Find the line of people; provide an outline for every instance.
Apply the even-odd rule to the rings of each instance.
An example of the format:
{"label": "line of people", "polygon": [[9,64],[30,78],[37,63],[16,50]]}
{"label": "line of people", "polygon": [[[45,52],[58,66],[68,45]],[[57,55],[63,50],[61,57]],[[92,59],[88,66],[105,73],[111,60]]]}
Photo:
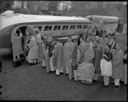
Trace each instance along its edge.
{"label": "line of people", "polygon": [[[78,40],[72,41],[71,37],[68,38],[67,42],[63,43],[58,41],[52,41],[48,42],[43,38],[39,32],[39,30],[35,30],[35,33],[29,35],[29,40],[26,40],[27,44],[26,45],[27,52],[26,54],[26,58],[29,64],[32,65],[41,62],[41,65],[44,69],[46,66],[46,71],[49,73],[51,71],[55,72],[56,75],[61,75],[61,73],[67,74],[69,80],[73,80],[74,79],[76,81],[81,80],[82,83],[91,84],[92,84],[93,80],[98,80],[99,75],[103,76],[104,86],[108,86],[109,85],[110,77],[114,78],[114,82],[115,86],[119,86],[122,79],[127,86],[127,50],[127,46],[124,52],[126,53],[123,53],[123,52],[119,45],[114,37],[108,36],[107,36],[105,31],[103,32],[103,36],[88,36],[88,37],[84,35],[80,38],[80,44]],[[124,64],[123,62],[124,59]]]}

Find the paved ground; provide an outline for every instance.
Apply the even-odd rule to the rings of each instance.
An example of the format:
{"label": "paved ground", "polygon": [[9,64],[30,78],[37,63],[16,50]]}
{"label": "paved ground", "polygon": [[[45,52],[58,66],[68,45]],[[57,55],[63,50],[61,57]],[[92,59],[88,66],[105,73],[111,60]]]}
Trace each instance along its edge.
{"label": "paved ground", "polygon": [[53,73],[49,74],[46,72],[46,69],[42,69],[39,64],[37,65],[32,66],[24,65],[15,69],[16,68],[12,68],[12,66],[11,59],[8,59],[6,58],[2,60],[3,64],[3,72],[0,77],[0,81],[3,87],[2,90],[2,99],[5,100],[67,100],[72,100],[77,101],[75,100],[82,101],[126,101],[127,99],[127,87],[123,85],[120,85],[122,86],[118,88],[114,88],[114,87],[112,84],[108,87],[107,88],[102,86],[102,84],[98,82],[94,82],[93,85],[89,85],[83,84],[79,82],[69,81],[66,75],[57,76]]}

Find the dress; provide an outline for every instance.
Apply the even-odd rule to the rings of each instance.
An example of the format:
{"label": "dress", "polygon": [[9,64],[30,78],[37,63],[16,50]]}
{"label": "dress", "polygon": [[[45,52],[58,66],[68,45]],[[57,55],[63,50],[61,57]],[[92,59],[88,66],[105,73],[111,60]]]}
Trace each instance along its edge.
{"label": "dress", "polygon": [[30,50],[29,49],[28,57],[28,61],[29,63],[33,63],[33,59],[34,60],[38,59],[38,48],[35,37],[33,36],[30,41],[28,45]]}

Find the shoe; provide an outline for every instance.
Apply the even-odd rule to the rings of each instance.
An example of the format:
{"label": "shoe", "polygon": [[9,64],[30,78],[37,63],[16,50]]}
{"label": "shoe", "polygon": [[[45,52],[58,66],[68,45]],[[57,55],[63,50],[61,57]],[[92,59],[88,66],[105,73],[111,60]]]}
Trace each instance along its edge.
{"label": "shoe", "polygon": [[116,88],[117,88],[120,86],[118,85],[113,86]]}
{"label": "shoe", "polygon": [[42,68],[46,68],[46,66],[41,66]]}
{"label": "shoe", "polygon": [[89,85],[93,83],[88,81],[82,80],[81,79],[81,83],[88,84]]}
{"label": "shoe", "polygon": [[30,66],[35,65],[34,63],[29,63]]}
{"label": "shoe", "polygon": [[103,85],[104,87],[108,87],[110,85]]}
{"label": "shoe", "polygon": [[56,76],[60,76],[60,74],[56,74]]}

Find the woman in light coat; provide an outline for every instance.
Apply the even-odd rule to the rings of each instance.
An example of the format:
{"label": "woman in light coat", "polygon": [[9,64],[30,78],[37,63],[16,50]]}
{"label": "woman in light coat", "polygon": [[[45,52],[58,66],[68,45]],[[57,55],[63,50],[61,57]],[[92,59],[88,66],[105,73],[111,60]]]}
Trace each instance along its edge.
{"label": "woman in light coat", "polygon": [[36,40],[35,35],[31,35],[31,39],[28,45],[30,50],[29,51],[27,59],[28,59],[28,63],[31,65],[36,64],[37,63],[38,55],[38,48]]}
{"label": "woman in light coat", "polygon": [[119,86],[120,84],[120,79],[123,78],[123,52],[120,48],[118,44],[116,44],[116,49],[113,53],[112,67],[112,71],[113,71],[112,77],[114,78],[114,82],[115,86]]}

